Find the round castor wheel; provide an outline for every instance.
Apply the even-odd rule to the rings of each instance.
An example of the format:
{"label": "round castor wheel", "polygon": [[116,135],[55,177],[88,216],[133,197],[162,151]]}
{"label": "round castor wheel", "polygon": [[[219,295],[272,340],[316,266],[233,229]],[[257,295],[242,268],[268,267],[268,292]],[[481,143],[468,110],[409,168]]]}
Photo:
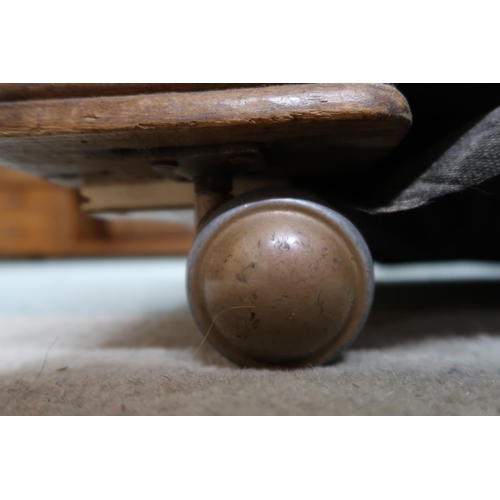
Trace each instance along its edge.
{"label": "round castor wheel", "polygon": [[325,363],[334,359],[353,341],[363,325],[370,309],[374,290],[373,266],[367,245],[355,227],[345,218],[310,195],[291,189],[265,189],[247,193],[223,204],[204,218],[190,253],[188,263],[188,294],[193,315],[204,336],[222,354],[239,365],[250,367],[298,367]]}

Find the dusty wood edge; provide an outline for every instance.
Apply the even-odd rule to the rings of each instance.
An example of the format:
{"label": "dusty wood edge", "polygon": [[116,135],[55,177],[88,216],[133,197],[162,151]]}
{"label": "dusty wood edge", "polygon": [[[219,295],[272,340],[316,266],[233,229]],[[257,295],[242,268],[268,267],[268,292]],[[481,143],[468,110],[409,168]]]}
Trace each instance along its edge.
{"label": "dusty wood edge", "polygon": [[411,114],[407,101],[401,93],[393,87],[385,84],[310,84],[306,85],[287,85],[242,89],[216,90],[209,92],[172,93],[88,98],[56,99],[0,103],[0,139],[14,137],[133,131],[138,130],[158,130],[203,129],[243,125],[262,124],[272,126],[290,122],[299,123],[324,122],[344,120],[366,120],[391,119],[411,125]]}
{"label": "dusty wood edge", "polygon": [[0,102],[22,101],[29,100],[94,97],[171,92],[186,92],[220,90],[230,88],[244,88],[261,87],[271,85],[280,85],[280,83],[0,83]]}

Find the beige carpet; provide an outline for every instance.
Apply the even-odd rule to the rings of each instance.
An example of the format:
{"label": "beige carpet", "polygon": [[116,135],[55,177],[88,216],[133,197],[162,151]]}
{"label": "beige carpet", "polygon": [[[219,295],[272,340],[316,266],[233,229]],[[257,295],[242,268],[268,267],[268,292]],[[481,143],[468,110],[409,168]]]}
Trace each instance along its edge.
{"label": "beige carpet", "polygon": [[[343,359],[331,366],[291,371],[243,370],[226,361],[206,343],[194,354],[202,339],[187,310],[183,289],[183,261],[168,262],[169,281],[163,281],[162,268],[148,275],[142,268],[135,286],[136,297],[128,291],[121,290],[121,282],[100,272],[101,285],[96,288],[89,277],[87,282],[98,299],[88,311],[78,299],[90,301],[84,285],[80,291],[72,287],[79,277],[68,278],[69,266],[63,274],[67,282],[55,279],[59,295],[44,304],[71,301],[56,308],[38,306],[41,297],[29,299],[29,292],[7,287],[3,297],[0,282],[0,298],[3,304],[0,313],[0,413],[23,415],[441,415],[500,415],[500,310],[495,306],[500,288],[497,284],[430,286],[379,285],[374,312],[360,338]],[[140,293],[149,293],[163,282],[166,307],[141,311],[132,305],[141,303]],[[30,276],[34,289],[43,288],[44,277],[33,278],[33,267],[23,278],[21,268],[17,268],[18,283]],[[152,304],[157,300],[148,295],[142,303]],[[112,312],[104,313],[96,304],[103,304]],[[10,266],[1,276],[13,277]],[[54,281],[53,267],[47,279]],[[23,297],[25,302],[22,307],[16,305]]]}

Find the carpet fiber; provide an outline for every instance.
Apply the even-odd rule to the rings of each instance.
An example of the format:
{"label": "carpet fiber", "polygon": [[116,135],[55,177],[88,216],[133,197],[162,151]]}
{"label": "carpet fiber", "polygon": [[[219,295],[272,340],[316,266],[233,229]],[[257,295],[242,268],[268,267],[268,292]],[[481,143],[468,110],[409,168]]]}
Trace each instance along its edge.
{"label": "carpet fiber", "polygon": [[184,259],[122,259],[124,260],[4,262],[0,266],[0,413],[22,415],[468,415],[498,415],[500,411],[500,311],[494,306],[500,290],[499,284],[422,284],[418,285],[379,283],[374,310],[364,331],[343,359],[332,365],[292,371],[239,369],[223,358],[206,343],[196,352],[202,340],[188,311],[184,291]]}

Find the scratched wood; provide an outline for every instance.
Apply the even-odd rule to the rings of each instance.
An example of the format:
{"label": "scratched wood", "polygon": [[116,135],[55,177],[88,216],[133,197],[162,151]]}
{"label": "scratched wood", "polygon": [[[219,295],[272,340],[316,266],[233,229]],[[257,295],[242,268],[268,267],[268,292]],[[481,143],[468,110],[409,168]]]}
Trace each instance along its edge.
{"label": "scratched wood", "polygon": [[261,145],[265,149],[267,165],[266,175],[284,177],[305,173],[309,174],[361,170],[373,165],[399,144],[411,126],[411,114],[406,100],[394,87],[383,84],[299,84],[220,89],[164,92],[127,95],[109,95],[98,97],[51,98],[0,102],[0,160],[4,165],[34,174],[51,181],[77,186],[161,179],[144,159],[144,150],[160,147],[192,147],[233,143],[252,143]]}
{"label": "scratched wood", "polygon": [[214,90],[232,88],[242,88],[261,87],[271,84],[255,84],[243,83],[239,84],[217,83],[142,83],[135,84],[131,83],[83,83],[26,83],[20,84],[0,83],[0,101],[17,101],[39,99],[46,99],[80,97],[97,97],[119,95],[126,95],[168,92],[186,92]]}

